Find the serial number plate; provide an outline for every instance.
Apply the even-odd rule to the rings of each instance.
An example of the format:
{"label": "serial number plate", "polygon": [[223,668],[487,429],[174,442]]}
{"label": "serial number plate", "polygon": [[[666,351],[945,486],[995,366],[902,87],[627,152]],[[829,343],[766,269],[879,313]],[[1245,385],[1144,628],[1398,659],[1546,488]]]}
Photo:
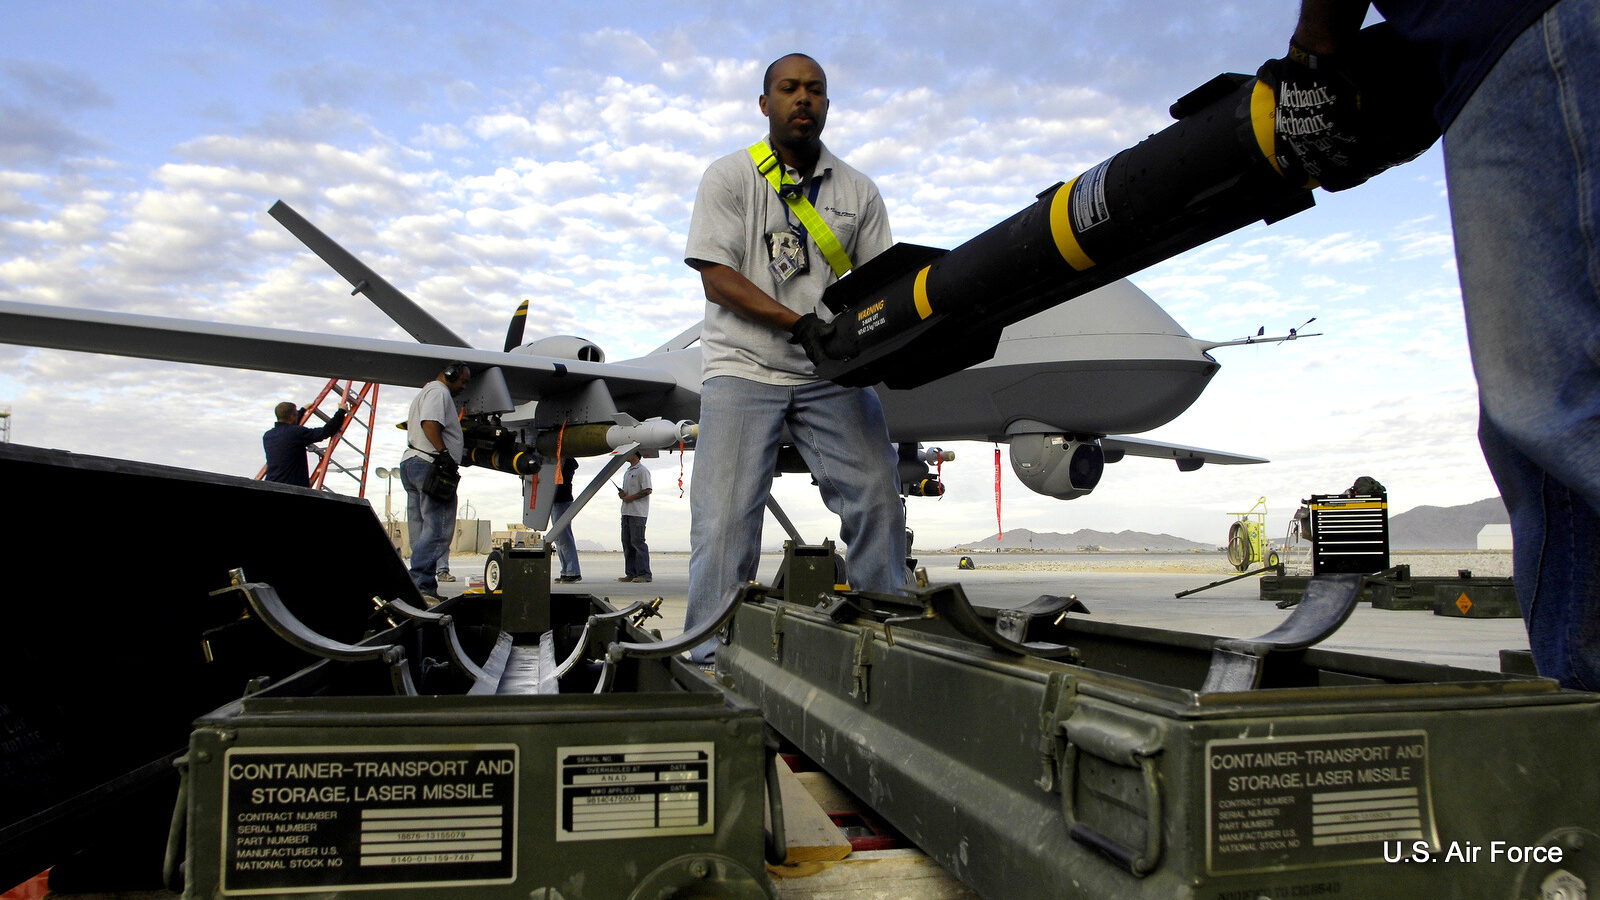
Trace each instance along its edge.
{"label": "serial number plate", "polygon": [[709,834],[713,832],[714,743],[676,743],[562,747],[557,749],[558,796],[556,834],[558,842],[669,835]]}

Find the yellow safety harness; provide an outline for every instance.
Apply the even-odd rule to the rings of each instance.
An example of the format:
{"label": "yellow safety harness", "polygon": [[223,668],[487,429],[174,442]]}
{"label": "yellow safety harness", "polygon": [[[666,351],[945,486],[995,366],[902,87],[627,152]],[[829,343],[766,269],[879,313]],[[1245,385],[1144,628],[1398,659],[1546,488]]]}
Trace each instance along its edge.
{"label": "yellow safety harness", "polygon": [[812,204],[789,178],[786,170],[764,140],[760,140],[747,149],[759,174],[769,182],[780,198],[797,217],[830,265],[836,276],[841,277],[853,268],[853,264],[837,238]]}

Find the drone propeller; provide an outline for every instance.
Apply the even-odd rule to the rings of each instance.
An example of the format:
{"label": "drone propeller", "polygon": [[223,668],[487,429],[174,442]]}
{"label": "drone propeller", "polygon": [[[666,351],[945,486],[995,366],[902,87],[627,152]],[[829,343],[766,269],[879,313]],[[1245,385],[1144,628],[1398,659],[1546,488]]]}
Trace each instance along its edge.
{"label": "drone propeller", "polygon": [[513,315],[509,324],[506,337],[504,351],[509,353],[522,345],[528,308],[528,300],[523,300]]}

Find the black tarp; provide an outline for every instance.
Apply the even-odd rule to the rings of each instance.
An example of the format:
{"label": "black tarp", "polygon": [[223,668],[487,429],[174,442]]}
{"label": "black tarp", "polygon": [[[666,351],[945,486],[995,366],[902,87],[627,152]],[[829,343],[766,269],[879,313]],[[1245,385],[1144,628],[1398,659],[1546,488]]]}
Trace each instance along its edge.
{"label": "black tarp", "polygon": [[[190,470],[11,445],[0,445],[0,490],[6,498],[0,538],[6,573],[0,595],[0,890],[98,843],[163,842],[178,782],[169,761],[185,749],[192,720],[239,696],[252,677],[280,678],[311,662],[252,620],[240,621],[245,606],[237,593],[212,598],[211,591],[228,586],[230,569],[241,568],[250,581],[270,583],[301,621],[332,639],[359,641],[372,621],[375,595],[423,605],[379,519],[364,499]],[[159,882],[161,857],[139,857],[137,881]],[[213,660],[208,662],[202,645],[210,636]]]}

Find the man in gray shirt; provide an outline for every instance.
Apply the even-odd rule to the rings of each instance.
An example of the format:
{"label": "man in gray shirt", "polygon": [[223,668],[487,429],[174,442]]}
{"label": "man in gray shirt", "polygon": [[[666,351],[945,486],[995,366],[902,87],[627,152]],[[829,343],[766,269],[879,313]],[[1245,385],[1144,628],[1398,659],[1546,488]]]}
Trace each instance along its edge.
{"label": "man in gray shirt", "polygon": [[653,492],[649,470],[642,465],[642,453],[636,449],[626,456],[629,466],[623,477],[623,483],[617,493],[622,501],[621,514],[621,534],[624,558],[625,573],[618,581],[641,583],[649,583],[652,579],[648,548],[645,537],[649,506],[649,496]]}
{"label": "man in gray shirt", "polygon": [[458,361],[449,364],[417,394],[410,407],[407,420],[408,448],[401,458],[401,478],[407,494],[407,521],[417,524],[410,563],[410,575],[421,593],[429,597],[436,595],[438,563],[447,558],[453,537],[456,508],[454,492],[448,497],[431,496],[424,488],[429,470],[438,458],[450,469],[462,460],[464,439],[455,398],[465,389],[471,378],[470,367]]}
{"label": "man in gray shirt", "polygon": [[[708,169],[697,192],[685,258],[701,275],[707,301],[702,337],[705,366],[691,496],[691,563],[686,631],[705,619],[724,590],[755,578],[764,511],[785,426],[814,476],[827,507],[841,517],[840,537],[848,548],[850,586],[887,592],[905,585],[904,517],[895,481],[896,455],[874,390],[842,387],[817,378],[807,349],[824,329],[821,293],[853,264],[860,265],[890,247],[892,239],[883,200],[871,180],[830,153],[820,140],[829,107],[825,72],[811,57],[792,53],[769,66],[758,105],[770,124],[766,141],[716,160]],[[820,237],[780,195],[767,172],[792,194],[805,197],[826,227]],[[714,656],[715,644],[709,641],[690,655],[703,664]],[[823,244],[830,236],[849,260],[841,267]]]}

